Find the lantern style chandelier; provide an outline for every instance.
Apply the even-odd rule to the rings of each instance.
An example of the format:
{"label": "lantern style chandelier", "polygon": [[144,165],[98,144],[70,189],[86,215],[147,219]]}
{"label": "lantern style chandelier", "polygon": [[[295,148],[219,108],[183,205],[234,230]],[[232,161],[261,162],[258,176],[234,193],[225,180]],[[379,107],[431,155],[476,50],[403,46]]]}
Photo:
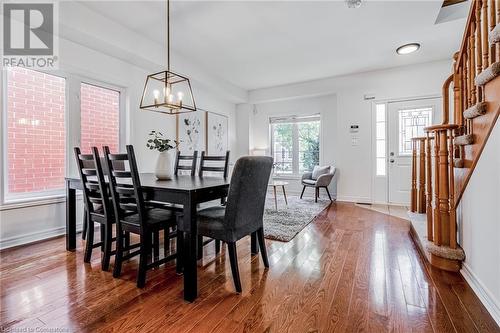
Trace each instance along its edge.
{"label": "lantern style chandelier", "polygon": [[148,75],[146,81],[143,92],[140,105],[140,109],[158,112],[168,114],[178,114],[188,112],[193,112],[197,110],[189,78],[179,74],[175,73],[170,70],[170,0],[166,0],[166,31],[167,53],[167,70]]}

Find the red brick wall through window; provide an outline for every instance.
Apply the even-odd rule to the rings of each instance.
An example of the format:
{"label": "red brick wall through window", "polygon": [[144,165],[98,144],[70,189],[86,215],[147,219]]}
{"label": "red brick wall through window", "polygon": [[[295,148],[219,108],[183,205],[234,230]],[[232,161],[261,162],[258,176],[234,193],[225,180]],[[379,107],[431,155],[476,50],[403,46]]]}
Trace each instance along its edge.
{"label": "red brick wall through window", "polygon": [[118,152],[119,148],[119,105],[120,93],[117,91],[88,84],[82,83],[81,88],[81,150],[85,153],[90,153],[91,147],[96,146],[102,155],[102,145],[109,145],[112,152]]}
{"label": "red brick wall through window", "polygon": [[55,76],[21,68],[12,68],[7,70],[7,148],[8,170],[8,193],[16,193],[37,192],[64,188],[65,159],[65,79]]}

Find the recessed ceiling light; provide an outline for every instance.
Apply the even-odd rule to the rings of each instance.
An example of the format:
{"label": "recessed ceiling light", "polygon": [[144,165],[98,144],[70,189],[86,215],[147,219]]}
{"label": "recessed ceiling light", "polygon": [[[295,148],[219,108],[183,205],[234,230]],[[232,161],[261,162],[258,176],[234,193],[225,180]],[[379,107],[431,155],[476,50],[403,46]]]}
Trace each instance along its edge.
{"label": "recessed ceiling light", "polygon": [[418,43],[411,43],[409,44],[403,45],[397,48],[396,52],[400,55],[404,55],[409,54],[415,52],[420,48],[420,44]]}

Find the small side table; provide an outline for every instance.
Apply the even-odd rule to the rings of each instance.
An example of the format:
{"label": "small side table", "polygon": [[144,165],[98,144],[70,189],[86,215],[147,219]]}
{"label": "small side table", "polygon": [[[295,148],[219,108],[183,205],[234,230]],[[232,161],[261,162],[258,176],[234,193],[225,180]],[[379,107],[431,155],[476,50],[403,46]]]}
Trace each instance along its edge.
{"label": "small side table", "polygon": [[285,188],[285,185],[288,185],[288,182],[280,181],[273,181],[267,186],[272,186],[273,188],[274,198],[275,204],[275,208],[277,211],[277,187],[281,187],[284,197],[286,205],[288,205]]}

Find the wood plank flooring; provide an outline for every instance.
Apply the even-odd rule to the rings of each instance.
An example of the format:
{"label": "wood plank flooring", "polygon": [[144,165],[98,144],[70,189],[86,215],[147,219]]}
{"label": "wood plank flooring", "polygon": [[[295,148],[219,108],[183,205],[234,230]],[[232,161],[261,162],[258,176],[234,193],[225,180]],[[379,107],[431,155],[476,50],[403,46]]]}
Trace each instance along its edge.
{"label": "wood plank flooring", "polygon": [[347,203],[338,202],[333,204],[290,242],[267,241],[271,269],[266,271],[259,256],[250,256],[250,239],[243,239],[238,246],[239,265],[243,289],[241,296],[235,293],[225,248],[221,256],[215,257],[212,244],[206,246],[203,259],[199,264],[199,298],[191,304],[182,300],[182,277],[175,274],[173,263],[149,272],[146,288],[141,290],[135,287],[137,260],[125,263],[121,279],[113,279],[111,272],[101,272],[99,249],[95,250],[91,264],[83,264],[83,242],[79,240],[77,252],[65,252],[64,237],[1,252],[0,292],[1,296],[0,331],[21,329],[93,332],[149,332],[159,330],[173,332],[496,332],[500,329],[460,275],[433,269],[422,260],[408,234],[409,226],[407,221]]}

